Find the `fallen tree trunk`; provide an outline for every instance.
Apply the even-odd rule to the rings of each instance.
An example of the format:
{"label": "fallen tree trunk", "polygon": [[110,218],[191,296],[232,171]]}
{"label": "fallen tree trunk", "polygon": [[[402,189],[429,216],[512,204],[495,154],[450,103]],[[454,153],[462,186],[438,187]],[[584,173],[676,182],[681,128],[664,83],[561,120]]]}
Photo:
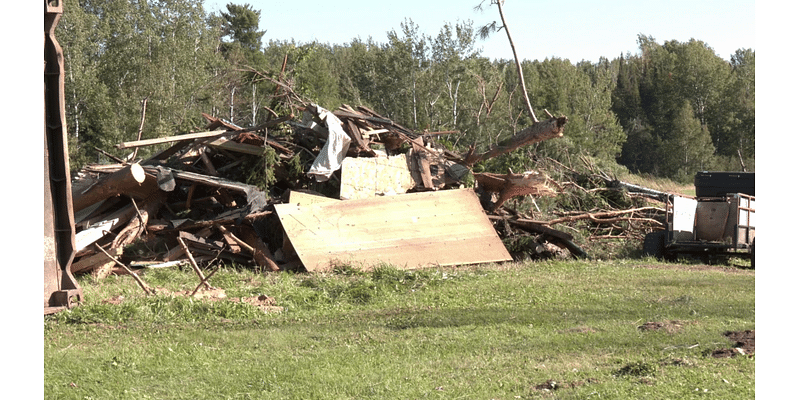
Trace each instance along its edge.
{"label": "fallen tree trunk", "polygon": [[474,176],[480,188],[488,192],[498,193],[499,199],[491,205],[490,212],[494,212],[508,200],[516,196],[533,195],[538,197],[545,196],[552,196],[557,194],[557,191],[548,186],[550,179],[546,176],[534,171],[521,174],[514,173],[509,170],[508,174],[503,175],[491,173],[475,173]]}
{"label": "fallen tree trunk", "polygon": [[117,171],[105,176],[86,190],[80,193],[73,193],[73,212],[77,212],[94,204],[112,197],[115,197],[123,194],[133,198],[141,199],[146,197],[158,189],[156,179],[147,175],[142,167],[138,164],[131,164],[121,168]]}
{"label": "fallen tree trunk", "polygon": [[547,120],[535,123],[529,127],[518,132],[510,138],[500,143],[483,153],[479,154],[475,154],[474,146],[470,147],[469,151],[462,157],[464,165],[471,166],[481,161],[505,154],[524,146],[554,138],[563,136],[564,127],[568,120],[565,116],[557,118],[554,117]]}

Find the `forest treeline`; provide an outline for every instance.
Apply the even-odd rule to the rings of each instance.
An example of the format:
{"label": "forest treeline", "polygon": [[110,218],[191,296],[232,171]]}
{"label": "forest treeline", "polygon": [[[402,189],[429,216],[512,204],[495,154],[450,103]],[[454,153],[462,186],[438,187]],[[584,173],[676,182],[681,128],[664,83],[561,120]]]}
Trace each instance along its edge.
{"label": "forest treeline", "polygon": [[[56,34],[65,54],[65,95],[71,168],[103,160],[99,148],[120,158],[127,154],[113,145],[137,138],[153,138],[203,130],[205,113],[251,127],[286,111],[276,99],[276,80],[290,84],[297,96],[332,110],[343,104],[367,106],[408,128],[422,132],[454,131],[440,138],[446,145],[460,150],[473,145],[482,150],[531,124],[512,55],[508,60],[493,60],[481,56],[479,30],[470,20],[444,24],[436,36],[425,35],[413,21],[405,19],[382,40],[354,39],[349,43],[297,43],[292,40],[262,42],[261,12],[248,4],[228,4],[222,12],[208,13],[197,0],[66,0]],[[716,55],[711,46],[699,40],[659,42],[643,34],[638,36],[639,52],[611,59],[573,63],[567,59],[522,60],[522,67],[530,100],[537,115],[568,116],[564,137],[522,148],[475,168],[500,171],[530,169],[541,155],[562,161],[579,155],[591,157],[601,163],[626,166],[630,171],[689,182],[698,170],[755,170],[755,52],[751,49],[740,49],[727,60]]]}

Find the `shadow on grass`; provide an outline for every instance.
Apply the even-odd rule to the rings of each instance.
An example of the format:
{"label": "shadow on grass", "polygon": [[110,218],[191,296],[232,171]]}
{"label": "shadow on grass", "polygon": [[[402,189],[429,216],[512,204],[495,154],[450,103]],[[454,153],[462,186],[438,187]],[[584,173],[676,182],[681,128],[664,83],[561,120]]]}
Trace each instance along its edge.
{"label": "shadow on grass", "polygon": [[417,328],[452,328],[468,326],[517,325],[540,327],[541,326],[549,326],[564,329],[575,327],[586,321],[591,321],[595,322],[610,319],[618,319],[621,315],[611,315],[607,311],[598,309],[548,309],[544,310],[538,309],[463,308],[456,309],[434,310],[407,310],[392,314],[385,322],[386,327],[393,330],[403,330]]}

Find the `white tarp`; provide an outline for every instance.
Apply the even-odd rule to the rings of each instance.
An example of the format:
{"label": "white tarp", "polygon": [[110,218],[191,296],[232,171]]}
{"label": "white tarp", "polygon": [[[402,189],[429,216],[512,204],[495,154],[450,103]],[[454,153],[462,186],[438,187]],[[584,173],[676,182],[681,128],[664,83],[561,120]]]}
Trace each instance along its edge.
{"label": "white tarp", "polygon": [[[315,104],[311,104],[304,114],[304,124],[309,128],[319,132],[323,132],[327,131],[328,136],[326,142],[309,170],[308,175],[315,177],[318,182],[323,182],[328,180],[333,173],[340,168],[343,160],[349,148],[351,140],[342,127],[342,122],[331,112]],[[314,117],[323,123],[321,125],[316,122]]]}

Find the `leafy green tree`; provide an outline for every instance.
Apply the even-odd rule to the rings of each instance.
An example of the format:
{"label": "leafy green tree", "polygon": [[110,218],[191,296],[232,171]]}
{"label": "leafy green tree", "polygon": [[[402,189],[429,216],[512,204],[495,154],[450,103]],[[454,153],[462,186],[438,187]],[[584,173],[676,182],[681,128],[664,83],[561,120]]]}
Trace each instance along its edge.
{"label": "leafy green tree", "polygon": [[628,54],[625,58],[621,55],[617,62],[618,66],[616,84],[612,94],[612,104],[611,109],[617,116],[626,136],[617,160],[621,164],[636,172],[653,172],[657,163],[657,159],[653,150],[658,148],[658,142],[643,108],[640,90],[644,62],[641,57]]}
{"label": "leafy green tree", "polygon": [[433,98],[429,102],[429,114],[432,122],[431,129],[438,130],[456,129],[459,125],[462,106],[460,97],[462,93],[461,87],[470,77],[468,70],[470,61],[479,56],[479,50],[475,49],[475,33],[471,20],[453,24],[446,23],[435,38],[430,38],[432,69],[431,81]]}
{"label": "leafy green tree", "polygon": [[733,69],[732,82],[724,97],[725,111],[723,118],[724,126],[718,134],[718,153],[724,156],[732,156],[740,154],[745,159],[754,159],[755,155],[755,52],[750,49],[739,49],[731,58],[731,64]]}
{"label": "leafy green tree", "polygon": [[616,117],[611,110],[611,96],[614,86],[615,75],[610,62],[604,59],[595,64],[584,62],[576,66],[565,60],[554,58],[532,63],[530,73],[526,72],[526,77],[536,77],[538,84],[529,84],[533,95],[533,107],[537,109],[547,109],[552,115],[565,115],[570,119],[562,138],[541,143],[538,147],[542,153],[558,159],[562,158],[564,153],[573,153],[584,154],[603,159],[613,160],[619,154],[625,135]]}
{"label": "leafy green tree", "polygon": [[[221,65],[216,50],[216,37],[205,21],[205,12],[199,3],[188,0],[160,0],[156,1],[134,0],[69,0],[64,3],[64,24],[59,26],[58,36],[63,38],[66,74],[65,87],[68,121],[75,141],[72,166],[77,168],[92,158],[95,146],[118,156],[127,154],[112,147],[119,142],[136,139],[142,119],[143,100],[148,99],[142,138],[176,134],[194,129],[204,122],[200,114],[216,104],[214,73]],[[146,157],[145,152],[158,149],[146,149],[138,154]]]}
{"label": "leafy green tree", "polygon": [[226,115],[232,122],[247,125],[256,125],[262,115],[261,110],[266,106],[264,102],[273,86],[271,82],[266,82],[259,74],[266,66],[266,60],[262,50],[262,38],[266,31],[259,30],[260,18],[260,11],[256,10],[249,4],[239,5],[229,2],[226,6],[227,11],[211,17],[210,23],[219,27],[220,36],[219,41],[219,49],[230,65],[231,70],[224,75],[228,102],[228,109]]}
{"label": "leafy green tree", "polygon": [[705,168],[721,167],[730,168],[731,162],[725,161],[741,152],[745,159],[751,159],[755,132],[754,114],[748,111],[754,108],[754,53],[740,49],[730,62],[717,56],[711,48],[702,41],[692,39],[688,42],[669,41],[660,46],[653,38],[640,35],[639,40],[641,55],[620,59],[613,105],[614,112],[619,115],[627,137],[618,161],[636,171],[658,173],[667,176],[679,173],[668,161],[654,157],[658,154],[667,155],[671,149],[659,147],[676,145],[673,137],[675,121],[685,117],[685,103],[689,104],[703,131],[710,135],[712,142],[698,141],[695,145],[709,146],[702,153],[710,151],[716,156],[714,162],[704,162]]}
{"label": "leafy green tree", "polygon": [[[76,0],[69,0],[64,3],[64,13],[57,27],[58,40],[64,50],[65,64],[65,99],[68,130],[70,136],[69,151],[72,165],[82,165],[88,162],[98,161],[98,153],[94,150],[94,146],[102,146],[102,133],[111,127],[106,125],[112,110],[108,94],[108,89],[99,77],[98,71],[103,50],[101,43],[107,35],[108,23],[97,15],[85,11]],[[88,3],[86,7],[91,8],[92,4]]]}
{"label": "leafy green tree", "polygon": [[226,52],[238,47],[244,48],[249,56],[261,51],[262,43],[262,38],[266,31],[259,30],[260,16],[260,11],[254,10],[250,4],[239,5],[230,3],[225,6],[227,11],[220,14],[223,20],[221,28],[223,36],[228,38],[228,41],[224,42],[221,49]]}
{"label": "leafy green tree", "polygon": [[714,157],[714,149],[710,135],[707,129],[695,115],[694,107],[689,100],[685,100],[684,105],[676,115],[673,121],[671,132],[660,148],[662,167],[667,175],[681,182],[690,182],[697,171],[706,170],[712,164]]}

